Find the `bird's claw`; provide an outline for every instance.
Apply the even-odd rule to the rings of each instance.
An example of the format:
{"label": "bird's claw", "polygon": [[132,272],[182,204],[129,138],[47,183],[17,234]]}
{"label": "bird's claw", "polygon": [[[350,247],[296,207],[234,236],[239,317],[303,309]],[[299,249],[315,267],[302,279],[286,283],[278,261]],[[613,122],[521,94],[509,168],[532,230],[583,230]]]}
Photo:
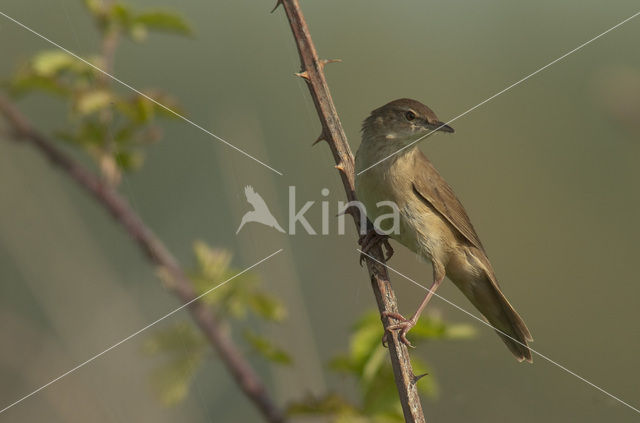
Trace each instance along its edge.
{"label": "bird's claw", "polygon": [[396,312],[392,312],[384,311],[381,316],[388,318],[392,318],[400,321],[401,322],[391,325],[385,327],[385,334],[383,335],[382,342],[383,346],[386,347],[388,343],[388,334],[395,330],[399,330],[398,339],[407,346],[411,348],[415,348],[407,338],[406,335],[410,329],[414,327],[416,323],[412,319],[407,319],[403,316]]}
{"label": "bird's claw", "polygon": [[371,229],[364,235],[360,236],[359,241],[358,241],[361,247],[360,263],[361,267],[370,250],[376,246],[380,244],[383,248],[383,257],[386,262],[394,255],[394,251],[390,244],[388,235],[384,235],[380,234],[373,229]]}
{"label": "bird's claw", "polygon": [[382,337],[382,344],[384,348],[388,348],[388,338],[389,332],[387,332],[386,329]]}

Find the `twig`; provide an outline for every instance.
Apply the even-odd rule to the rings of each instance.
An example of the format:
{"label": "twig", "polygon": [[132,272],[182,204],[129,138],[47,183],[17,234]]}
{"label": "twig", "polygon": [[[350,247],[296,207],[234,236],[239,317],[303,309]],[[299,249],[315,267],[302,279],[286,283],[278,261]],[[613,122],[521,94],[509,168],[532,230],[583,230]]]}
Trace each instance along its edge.
{"label": "twig", "polygon": [[[106,181],[113,186],[120,182],[121,174],[117,171],[117,167],[113,161],[102,161],[106,157],[112,158],[115,146],[112,125],[114,119],[114,115],[112,107],[101,109],[99,116],[100,122],[103,127],[107,128],[101,148],[104,154],[101,158],[100,163],[101,170]],[[109,89],[111,85],[112,79],[107,76],[113,73],[115,59],[115,55],[120,39],[120,32],[114,28],[107,26],[102,33],[101,53],[102,65],[102,69],[106,72],[98,74],[98,84],[103,89]],[[113,8],[114,0],[103,0],[103,6],[106,14],[111,13],[109,9]]]}
{"label": "twig", "polygon": [[[196,292],[186,276],[180,264],[164,245],[133,210],[127,201],[110,186],[55,146],[54,142],[36,130],[8,99],[0,95],[0,112],[8,123],[11,136],[14,140],[21,140],[29,142],[42,152],[53,164],[65,172],[99,202],[128,233],[152,262],[170,275],[172,282],[169,287],[184,304],[196,298]],[[273,401],[259,377],[228,335],[224,333],[212,312],[200,301],[195,301],[188,307],[192,317],[212,346],[216,351],[241,389],[259,410],[267,422],[280,423],[285,421],[283,414]]]}
{"label": "twig", "polygon": [[[332,61],[319,59],[305,20],[300,8],[298,0],[278,0],[276,7],[283,6],[296,42],[302,66],[301,72],[296,74],[306,81],[312,97],[322,125],[322,133],[316,142],[323,140],[327,141],[338,169],[349,201],[356,201],[354,179],[354,159],[333,102],[323,71],[324,66]],[[413,423],[424,423],[425,419],[416,385],[417,379],[413,372],[407,347],[399,340],[395,331],[391,335],[392,341],[388,345],[396,383],[406,422]],[[367,266],[372,287],[381,313],[385,311],[398,312],[397,302],[385,267],[367,258]],[[377,247],[369,253],[377,259],[384,262],[384,257],[381,248]],[[367,222],[360,222],[359,213],[351,213],[358,229]],[[387,318],[384,325],[390,324]]]}
{"label": "twig", "polygon": [[[109,84],[111,80],[107,75],[108,73],[112,73],[115,59],[115,54],[120,38],[120,32],[115,28],[109,25],[107,25],[102,32],[102,43],[101,48],[102,68],[106,73],[101,73],[97,76],[101,82],[105,86]],[[114,0],[103,0],[102,8],[105,15],[110,15],[114,6]]]}

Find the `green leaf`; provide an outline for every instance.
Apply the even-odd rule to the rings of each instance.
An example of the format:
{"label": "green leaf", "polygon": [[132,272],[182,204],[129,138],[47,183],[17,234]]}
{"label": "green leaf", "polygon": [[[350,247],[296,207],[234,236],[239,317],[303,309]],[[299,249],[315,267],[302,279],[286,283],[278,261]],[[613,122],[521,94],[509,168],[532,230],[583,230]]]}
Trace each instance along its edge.
{"label": "green leaf", "polygon": [[91,13],[95,15],[99,14],[102,10],[103,4],[101,0],[85,0],[85,5]]}
{"label": "green leaf", "polygon": [[57,137],[64,140],[84,147],[90,151],[95,151],[95,148],[102,146],[107,136],[107,128],[99,123],[88,119],[82,121],[79,127],[75,130],[69,130],[59,131],[55,133]]}
{"label": "green leaf", "polygon": [[384,331],[378,313],[374,312],[368,312],[363,317],[355,326],[354,332],[351,337],[350,346],[350,356],[357,368],[363,371],[367,363],[378,347],[382,347],[381,342]]}
{"label": "green leaf", "polygon": [[135,18],[134,23],[141,24],[152,30],[167,32],[172,32],[184,35],[191,35],[192,31],[188,23],[179,15],[171,12],[163,11],[154,11],[140,14]]}
{"label": "green leaf", "polygon": [[445,334],[448,339],[469,339],[475,337],[477,333],[475,328],[473,326],[466,324],[448,324]]}
{"label": "green leaf", "polygon": [[140,123],[145,123],[153,119],[154,115],[155,104],[152,102],[141,96],[138,96],[134,102],[134,106],[137,118],[136,120]]}
{"label": "green leaf", "polygon": [[392,369],[389,363],[381,369],[373,380],[368,384],[361,387],[363,398],[363,413],[367,415],[378,415],[378,414],[402,416],[401,405],[399,400]]}
{"label": "green leaf", "polygon": [[144,24],[136,23],[131,26],[129,30],[129,33],[133,41],[140,43],[146,40],[148,36],[148,33],[147,28]]}
{"label": "green leaf", "polygon": [[155,332],[153,336],[147,339],[143,345],[143,352],[150,356],[155,356],[169,353],[173,355],[182,355],[186,353],[199,353],[203,351],[207,344],[200,333],[189,323],[183,322]]}
{"label": "green leaf", "polygon": [[267,320],[278,322],[283,321],[286,317],[286,311],[282,304],[275,298],[263,293],[258,292],[250,295],[248,299],[249,305],[256,314]]}
{"label": "green leaf", "polygon": [[329,363],[329,367],[333,370],[337,372],[344,373],[356,373],[357,369],[354,368],[352,360],[348,356],[344,355],[338,355],[331,359]]}
{"label": "green leaf", "polygon": [[387,350],[381,345],[377,345],[372,351],[368,358],[365,362],[363,367],[361,376],[363,385],[365,389],[372,384],[375,379],[380,373],[381,369],[385,366],[386,362],[387,354]]}
{"label": "green leaf", "polygon": [[259,316],[263,317],[262,312],[275,318],[284,313],[273,303],[266,301],[269,297],[260,295],[256,287],[258,281],[253,273],[246,273],[236,277],[238,270],[230,268],[231,255],[227,250],[209,248],[205,243],[198,241],[194,245],[197,262],[197,271],[191,274],[190,277],[198,293],[202,293],[230,278],[234,277],[233,283],[225,284],[206,295],[202,300],[207,303],[218,306],[218,314],[225,317],[233,317],[239,319],[245,319],[251,306]]}
{"label": "green leaf", "polygon": [[207,345],[206,341],[202,336],[191,324],[181,323],[157,332],[144,343],[143,351],[146,355],[159,357],[163,359],[163,363],[153,371],[151,378],[152,388],[163,404],[170,406],[179,403],[187,396],[190,384],[196,371],[203,361]]}
{"label": "green leaf", "polygon": [[[197,294],[210,292],[200,299],[212,308],[226,329],[231,326],[227,320],[244,318],[250,310],[263,319],[275,321],[283,318],[286,312],[277,300],[261,292],[258,288],[258,280],[253,274],[248,272],[236,277],[238,270],[231,267],[232,256],[227,250],[212,248],[202,241],[196,241],[193,246],[196,260],[196,269],[188,274]],[[167,364],[154,373],[154,384],[160,397],[164,403],[174,403],[181,400],[186,395],[191,370],[182,351],[191,351],[191,358],[199,360],[204,349],[200,344],[206,342],[199,333],[193,333],[194,329],[189,326],[181,326],[157,332],[145,345],[145,352],[165,358]],[[291,365],[292,359],[288,353],[268,339],[247,329],[242,333],[248,343],[255,352],[271,362],[283,365]],[[168,273],[161,269],[157,273],[170,287],[174,282]],[[225,284],[214,290],[209,290],[234,276],[233,283]],[[125,146],[117,146],[123,148],[117,152],[127,153]],[[128,132],[125,126],[123,136],[127,138]],[[170,383],[173,376],[176,380]]]}
{"label": "green leaf", "polygon": [[33,73],[27,73],[19,72],[9,83],[9,90],[12,95],[22,95],[32,91],[41,91],[62,96],[67,96],[72,92],[69,88],[62,84],[54,78],[37,75]]}
{"label": "green leaf", "polygon": [[247,329],[244,333],[245,338],[250,344],[254,350],[268,360],[278,364],[288,365],[292,364],[292,360],[288,353],[274,345],[271,341],[266,338],[254,333]]}
{"label": "green leaf", "polygon": [[142,165],[143,159],[141,154],[137,152],[120,151],[115,154],[116,163],[120,169],[127,171],[138,169]]}
{"label": "green leaf", "polygon": [[358,410],[342,397],[334,393],[331,393],[321,397],[316,397],[311,394],[307,394],[304,398],[298,401],[290,403],[287,410],[287,414],[291,416],[302,415],[341,415],[348,414],[354,416],[358,414]]}
{"label": "green leaf", "polygon": [[155,370],[152,374],[151,379],[152,388],[162,403],[168,406],[176,405],[186,398],[191,381],[195,373],[197,366],[195,358],[186,358],[175,359],[164,366]]}
{"label": "green leaf", "polygon": [[133,24],[134,20],[134,14],[130,7],[122,3],[116,3],[111,7],[110,16],[113,21],[117,22],[123,26],[123,27],[128,28]]}
{"label": "green leaf", "polygon": [[[400,423],[404,422],[402,412],[374,413],[367,414],[344,398],[335,393],[331,393],[317,397],[309,393],[303,398],[290,404],[287,409],[287,415],[294,417],[300,416],[304,417],[309,416],[325,416],[326,418],[317,421],[325,421],[333,423]],[[312,419],[311,421],[315,421],[318,419]]]}
{"label": "green leaf", "polygon": [[204,277],[215,281],[220,280],[227,274],[232,257],[231,253],[223,249],[215,249],[210,247],[204,242],[199,240],[194,242],[193,248],[196,258],[199,271],[203,274]]}
{"label": "green leaf", "polygon": [[475,334],[475,330],[472,326],[465,324],[454,324],[446,323],[436,316],[431,316],[427,315],[418,320],[417,324],[413,327],[409,333],[409,336],[416,341],[430,339],[465,339],[473,337]]}
{"label": "green leaf", "polygon": [[74,111],[81,115],[88,115],[110,107],[113,103],[113,96],[110,91],[101,89],[87,91],[78,95],[74,105]]}
{"label": "green leaf", "polygon": [[[329,364],[333,370],[352,376],[355,380],[362,396],[362,405],[356,414],[333,415],[333,422],[351,421],[374,422],[404,422],[401,406],[395,386],[394,375],[388,356],[388,351],[380,344],[384,331],[378,311],[366,313],[355,325],[350,340],[348,353],[335,357]],[[436,316],[427,316],[420,319],[418,324],[409,332],[409,336],[417,343],[425,340],[465,338],[473,335],[473,329],[467,325],[452,324],[446,323]],[[437,394],[437,384],[427,365],[415,356],[412,360],[413,371],[418,375],[425,374],[417,383],[420,393],[432,397]]]}
{"label": "green leaf", "polygon": [[31,66],[36,75],[48,77],[54,76],[63,70],[70,69],[78,66],[78,63],[82,63],[72,56],[62,51],[56,50],[52,50],[39,53],[32,59]]}

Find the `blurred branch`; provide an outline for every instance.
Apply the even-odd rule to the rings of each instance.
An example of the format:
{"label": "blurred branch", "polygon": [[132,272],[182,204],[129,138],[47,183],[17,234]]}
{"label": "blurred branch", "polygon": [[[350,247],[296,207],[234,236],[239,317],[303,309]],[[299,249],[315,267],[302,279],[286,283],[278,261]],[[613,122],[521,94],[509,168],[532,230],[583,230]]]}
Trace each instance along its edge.
{"label": "blurred branch", "polygon": [[[104,31],[102,38],[102,46],[101,50],[102,58],[102,69],[106,72],[100,74],[99,77],[104,85],[108,85],[110,78],[106,75],[113,72],[113,68],[116,49],[118,45],[120,34],[115,28],[107,27]],[[103,0],[102,8],[106,11],[114,6],[114,0]]]}
{"label": "blurred branch", "polygon": [[[128,233],[152,262],[170,275],[172,282],[169,287],[176,296],[184,303],[192,301],[196,296],[193,286],[187,278],[180,264],[151,230],[132,209],[126,199],[116,192],[113,188],[55,146],[54,142],[33,128],[29,122],[7,98],[0,95],[0,113],[9,125],[8,132],[13,140],[30,142],[56,166],[65,172],[101,204]],[[212,312],[200,301],[194,301],[188,308],[194,320],[209,342],[216,351],[241,389],[260,411],[266,421],[274,423],[284,422],[283,414],[273,401],[259,377],[228,335],[224,333]]]}
{"label": "blurred branch", "polygon": [[[354,168],[354,159],[332,99],[323,71],[324,66],[331,61],[319,59],[305,20],[297,0],[278,0],[276,7],[283,5],[287,17],[299,52],[302,68],[298,75],[306,81],[315,105],[322,127],[322,133],[318,139],[327,141],[338,169],[349,201],[355,201]],[[407,348],[397,337],[395,330],[390,336],[389,349],[396,384],[406,422],[425,422],[416,382]],[[367,258],[367,267],[371,283],[380,311],[398,312],[397,302],[385,267]],[[384,263],[384,257],[379,246],[370,252],[378,260]],[[358,213],[351,213],[358,229],[367,222],[361,222]],[[390,325],[389,320],[385,319],[384,325]]]}
{"label": "blurred branch", "polygon": [[[113,73],[116,50],[120,39],[120,32],[115,28],[111,26],[107,26],[103,31],[102,36],[101,50],[102,68],[105,71],[98,74],[98,79],[101,86],[106,89],[110,87],[112,79],[107,75]],[[105,150],[111,153],[104,157],[113,158],[114,139],[112,130],[110,130],[114,115],[112,108],[106,108],[100,111],[100,122],[108,129],[105,134],[104,145]],[[120,181],[120,174],[116,169],[115,163],[110,160],[103,160],[100,162],[102,173],[107,177],[106,179],[113,187]],[[102,7],[106,11],[113,7],[115,0],[103,0]]]}

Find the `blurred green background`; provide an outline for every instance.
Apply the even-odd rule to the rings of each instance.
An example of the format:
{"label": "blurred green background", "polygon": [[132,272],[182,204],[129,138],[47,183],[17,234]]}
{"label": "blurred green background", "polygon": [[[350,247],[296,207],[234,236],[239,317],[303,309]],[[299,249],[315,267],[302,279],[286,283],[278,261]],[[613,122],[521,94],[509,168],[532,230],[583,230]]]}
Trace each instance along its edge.
{"label": "blurred green background", "polygon": [[[267,290],[287,304],[289,320],[270,334],[294,354],[295,367],[274,371],[256,364],[281,402],[306,392],[353,391],[351,383],[326,371],[325,363],[347,344],[350,327],[360,314],[376,305],[364,270],[358,266],[352,226],[345,237],[335,235],[336,220],[331,213],[331,236],[285,235],[254,223],[235,235],[242,214],[249,209],[242,188],[250,184],[263,196],[280,222],[286,222],[288,185],[296,185],[298,203],[323,200],[321,188],[329,188],[332,211],[344,195],[327,145],[310,146],[321,129],[304,82],[292,75],[299,70],[298,56],[282,10],[269,15],[270,1],[213,2],[129,0],[130,5],[166,7],[181,12],[195,27],[194,39],[155,35],[143,46],[124,41],[116,56],[115,75],[136,88],[159,87],[176,96],[192,120],[285,173],[280,177],[182,121],[162,122],[164,138],[150,149],[143,169],[125,178],[121,188],[134,207],[185,264],[192,264],[191,244],[196,238],[233,251],[235,267],[244,268],[282,247],[285,251],[257,269]],[[507,296],[525,319],[536,341],[532,347],[637,407],[640,291],[637,273],[640,203],[640,50],[640,21],[638,17],[454,123],[456,135],[431,137],[421,147],[461,197],[486,248]],[[1,141],[0,154],[0,407],[12,402],[177,306],[176,300],[161,287],[151,267],[120,228],[97,205],[30,147]],[[344,60],[325,69],[333,96],[354,152],[358,145],[360,121],[374,108],[394,98],[412,97],[430,105],[444,122],[637,12],[637,1],[480,2],[304,0],[302,6],[321,57]],[[425,344],[412,353],[429,361],[440,384],[439,399],[422,401],[428,421],[449,422],[634,421],[639,415],[537,356],[533,365],[518,364],[491,330],[472,320],[479,333],[472,341]],[[149,360],[139,352],[145,337],[141,335],[1,415],[0,421],[99,422],[151,421],[232,422],[259,420],[221,365],[213,361],[200,373],[188,401],[169,410],[159,405],[148,388]],[[96,51],[97,34],[79,0],[3,0],[0,10],[80,55]],[[20,61],[51,45],[0,16],[0,77],[8,77]],[[58,129],[69,112],[60,102],[33,95],[19,105],[39,128]],[[431,281],[430,267],[399,246],[390,265],[425,285]],[[402,312],[411,314],[424,292],[399,277],[392,277]],[[430,306],[451,321],[465,321],[469,318],[436,298]],[[472,306],[448,283],[438,293],[469,310]],[[317,203],[306,216],[319,228],[321,209]]]}

